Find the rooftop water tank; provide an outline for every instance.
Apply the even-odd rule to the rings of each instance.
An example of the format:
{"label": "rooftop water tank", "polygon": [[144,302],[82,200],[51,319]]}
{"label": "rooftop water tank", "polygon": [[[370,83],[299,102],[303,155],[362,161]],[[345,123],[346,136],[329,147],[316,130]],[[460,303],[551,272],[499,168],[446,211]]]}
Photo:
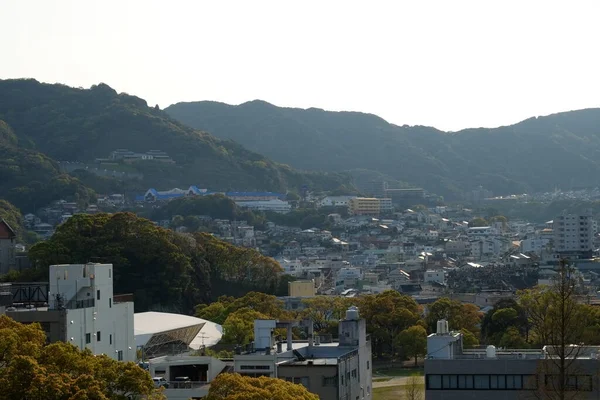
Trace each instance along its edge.
{"label": "rooftop water tank", "polygon": [[492,345],[488,345],[486,349],[486,357],[489,358],[496,358],[496,347]]}
{"label": "rooftop water tank", "polygon": [[449,333],[448,322],[447,320],[443,319],[437,321],[437,328],[436,333],[439,334],[445,334]]}
{"label": "rooftop water tank", "polygon": [[346,312],[346,320],[358,320],[359,318],[359,311],[357,307],[355,306],[351,306]]}

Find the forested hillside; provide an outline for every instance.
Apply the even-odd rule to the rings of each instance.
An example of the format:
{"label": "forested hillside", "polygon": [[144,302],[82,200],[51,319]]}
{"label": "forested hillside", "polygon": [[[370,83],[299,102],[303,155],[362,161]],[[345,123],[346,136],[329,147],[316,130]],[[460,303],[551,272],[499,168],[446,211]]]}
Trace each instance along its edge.
{"label": "forested hillside", "polygon": [[415,126],[395,126],[374,115],[351,112],[330,112],[318,109],[305,109],[281,108],[262,101],[253,101],[236,106],[212,102],[178,103],[165,109],[171,116],[195,128],[206,130],[219,137],[232,139],[249,148],[277,161],[284,162],[298,168],[328,171],[344,171],[358,169],[377,171],[398,180],[448,196],[459,197],[466,190],[473,189],[481,185],[497,194],[503,194],[550,190],[557,186],[566,189],[600,185],[600,109],[582,110],[529,119],[514,125],[492,129],[469,129],[457,132],[443,132],[431,127]]}
{"label": "forested hillside", "polygon": [[[156,107],[148,107],[145,101],[137,97],[118,93],[107,85],[100,84],[88,89],[79,89],[57,84],[45,84],[29,79],[25,80],[0,80],[0,118],[10,125],[21,148],[35,150],[54,160],[93,163],[95,159],[108,157],[111,151],[122,148],[137,152],[146,152],[150,150],[163,150],[174,160],[175,164],[146,161],[117,167],[128,171],[144,173],[144,185],[164,189],[197,185],[223,190],[232,189],[245,190],[271,190],[284,191],[289,188],[296,189],[303,185],[320,189],[349,185],[349,177],[339,174],[304,173],[274,162],[231,141],[217,139],[209,134],[188,127],[174,120]],[[50,163],[48,159],[37,161]]]}

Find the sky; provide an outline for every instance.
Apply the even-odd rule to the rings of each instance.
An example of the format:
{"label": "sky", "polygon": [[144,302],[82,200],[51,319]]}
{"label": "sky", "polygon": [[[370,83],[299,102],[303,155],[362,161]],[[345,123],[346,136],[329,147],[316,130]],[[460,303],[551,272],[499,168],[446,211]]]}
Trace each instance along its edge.
{"label": "sky", "polygon": [[0,79],[23,78],[87,88],[102,81],[118,91],[135,95],[163,108],[180,101],[211,100],[237,104],[259,98],[279,106],[369,112],[398,125],[427,125],[450,131],[471,127],[492,127],[511,124],[530,117],[583,108],[600,107],[599,1],[506,0],[500,1],[379,1],[195,0],[186,1],[122,0],[116,1],[0,0]]}

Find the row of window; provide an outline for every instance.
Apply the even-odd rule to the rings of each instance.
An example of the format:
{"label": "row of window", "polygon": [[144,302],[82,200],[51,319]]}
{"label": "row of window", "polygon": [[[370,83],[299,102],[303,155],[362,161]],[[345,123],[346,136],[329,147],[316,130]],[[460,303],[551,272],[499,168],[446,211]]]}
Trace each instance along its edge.
{"label": "row of window", "polygon": [[[87,345],[91,343],[91,333],[86,333],[85,339]],[[97,331],[96,336],[97,343],[101,341],[101,331]],[[110,334],[109,337],[109,344],[112,345],[112,334]]]}
{"label": "row of window", "polygon": [[426,378],[426,386],[428,390],[533,390],[537,389],[537,377],[533,375],[512,374],[508,375],[490,375],[434,374],[428,374]]}
{"label": "row of window", "polygon": [[[426,377],[426,386],[428,390],[538,390],[538,376],[531,374],[508,374],[504,375],[496,374],[475,374],[471,375],[461,374],[428,374]],[[564,389],[571,391],[592,391],[592,375],[572,375],[565,378]],[[557,375],[544,375],[544,387],[555,389],[560,387],[560,377]]]}

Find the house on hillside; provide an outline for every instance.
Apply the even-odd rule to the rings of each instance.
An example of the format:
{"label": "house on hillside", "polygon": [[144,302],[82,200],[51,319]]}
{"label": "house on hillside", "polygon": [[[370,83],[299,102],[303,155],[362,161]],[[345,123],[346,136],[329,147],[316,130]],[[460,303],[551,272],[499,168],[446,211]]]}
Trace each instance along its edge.
{"label": "house on hillside", "polygon": [[2,218],[0,221],[0,275],[8,272],[14,267],[15,263],[15,256],[16,234],[12,227]]}

